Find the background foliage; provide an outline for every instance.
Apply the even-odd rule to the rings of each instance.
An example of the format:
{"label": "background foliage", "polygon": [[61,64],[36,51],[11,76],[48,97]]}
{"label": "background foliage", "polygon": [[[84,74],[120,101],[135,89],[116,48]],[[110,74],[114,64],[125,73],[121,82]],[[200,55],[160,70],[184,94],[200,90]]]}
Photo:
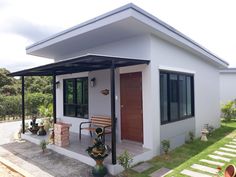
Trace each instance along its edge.
{"label": "background foliage", "polygon": [[[0,121],[11,119],[17,119],[21,117],[21,107],[22,103],[21,98],[21,79],[17,78],[10,77],[7,75],[11,72],[4,68],[0,68]],[[52,79],[51,77],[41,76],[27,76],[29,77],[25,77],[25,100],[26,116],[38,115],[39,117],[39,110],[40,106],[49,106],[52,102]]]}

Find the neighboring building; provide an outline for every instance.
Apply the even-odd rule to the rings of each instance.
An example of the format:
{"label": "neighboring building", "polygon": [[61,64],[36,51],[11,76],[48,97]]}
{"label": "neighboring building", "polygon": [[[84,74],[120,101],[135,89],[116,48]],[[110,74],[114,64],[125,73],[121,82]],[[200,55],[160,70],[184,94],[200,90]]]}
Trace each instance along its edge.
{"label": "neighboring building", "polygon": [[229,68],[220,71],[220,102],[221,104],[225,104],[226,102],[231,101],[236,99],[236,68]]}
{"label": "neighboring building", "polygon": [[[115,129],[116,141],[128,140],[138,142],[151,151],[149,155],[140,159],[141,161],[146,160],[160,153],[162,139],[170,139],[171,149],[181,145],[189,138],[189,132],[193,131],[197,137],[206,123],[216,127],[220,127],[220,107],[219,70],[227,68],[228,64],[186,36],[160,20],[131,3],[67,30],[27,47],[27,54],[54,59],[56,63],[13,73],[12,75],[24,76],[31,75],[56,75],[56,81],[60,84],[56,90],[56,118],[72,124],[71,131],[78,132],[80,123],[87,120],[93,115],[107,115],[117,119]],[[115,66],[115,97],[102,95],[101,90],[107,89],[112,91],[112,66]],[[115,100],[115,118],[113,115],[114,111],[110,106]],[[89,86],[93,78],[97,81],[95,86]],[[115,64],[111,64],[112,60]]]}

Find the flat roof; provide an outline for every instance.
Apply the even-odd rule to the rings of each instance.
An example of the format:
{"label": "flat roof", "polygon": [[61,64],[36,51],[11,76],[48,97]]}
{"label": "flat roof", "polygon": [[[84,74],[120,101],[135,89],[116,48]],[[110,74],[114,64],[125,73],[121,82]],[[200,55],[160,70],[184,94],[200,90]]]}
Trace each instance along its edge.
{"label": "flat roof", "polygon": [[135,65],[142,64],[147,64],[151,61],[148,60],[138,59],[123,58],[114,56],[109,56],[92,54],[88,54],[86,55],[80,56],[73,58],[66,59],[61,61],[41,66],[23,70],[15,72],[9,74],[9,76],[45,76],[60,75],[73,73],[90,71],[106,69],[112,68],[113,63],[115,68]]}
{"label": "flat roof", "polygon": [[[137,19],[147,26],[153,27],[156,31],[160,31],[167,36],[185,45],[208,58],[209,60],[214,62],[223,67],[227,67],[228,63],[211,52],[207,49],[191,39],[171,26],[162,21],[154,16],[135,5],[131,3],[126,5],[109,12],[90,20],[78,25],[56,34],[50,37],[35,43],[27,47],[26,49],[28,53],[38,55],[37,51],[42,50],[42,48],[46,48],[47,46],[51,46],[62,41],[66,39],[73,38],[73,35],[78,35],[76,36],[82,35],[89,31],[102,27],[96,24],[102,23],[102,21],[111,17],[115,16],[112,22],[113,23],[117,22],[123,18],[133,17]],[[121,13],[131,10],[138,13],[138,15],[134,13],[127,13],[130,14],[126,16]],[[85,28],[92,25],[97,26],[92,29],[89,28],[85,30]],[[146,22],[150,20],[156,24],[159,26]],[[146,18],[140,18],[140,15]],[[46,56],[50,54],[46,54],[44,55]],[[51,50],[50,47],[48,50]],[[47,49],[46,52],[47,53]]]}

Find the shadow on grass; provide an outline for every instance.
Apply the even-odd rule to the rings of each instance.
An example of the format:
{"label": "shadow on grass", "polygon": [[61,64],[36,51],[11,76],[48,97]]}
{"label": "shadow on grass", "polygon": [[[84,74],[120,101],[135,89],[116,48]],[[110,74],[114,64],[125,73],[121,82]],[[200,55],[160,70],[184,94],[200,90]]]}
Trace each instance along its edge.
{"label": "shadow on grass", "polygon": [[177,167],[191,158],[203,151],[210,146],[216,143],[229,134],[235,130],[236,126],[236,121],[226,123],[222,123],[221,127],[215,130],[209,138],[208,136],[208,140],[207,142],[203,142],[199,140],[199,138],[195,139],[193,142],[187,143],[175,149],[169,153],[169,156],[167,160],[165,155],[158,156],[149,161],[153,166],[153,167],[141,174],[139,174],[131,170],[130,171],[130,176],[144,177],[153,172],[161,168],[161,167],[165,167],[171,169],[173,169]]}

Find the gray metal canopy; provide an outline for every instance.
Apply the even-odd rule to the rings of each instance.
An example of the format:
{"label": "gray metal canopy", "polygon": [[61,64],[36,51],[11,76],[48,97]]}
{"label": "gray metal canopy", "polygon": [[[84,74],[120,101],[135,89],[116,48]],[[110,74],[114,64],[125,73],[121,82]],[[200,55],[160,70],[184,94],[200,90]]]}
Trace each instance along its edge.
{"label": "gray metal canopy", "polygon": [[74,73],[79,72],[93,71],[96,70],[107,69],[111,68],[112,63],[113,63],[115,68],[120,67],[136,65],[141,64],[147,64],[151,61],[147,60],[135,59],[118,57],[108,56],[96,55],[92,54],[88,54],[83,56],[67,59],[53,63],[32,68],[19,71],[8,74],[11,76],[47,76],[58,75]]}
{"label": "gray metal canopy", "polygon": [[110,69],[110,86],[111,94],[110,92],[111,100],[111,109],[112,131],[112,140],[111,144],[112,158],[112,164],[116,164],[116,122],[115,99],[115,68],[120,67],[136,65],[141,64],[147,64],[151,61],[147,60],[134,59],[126,58],[116,57],[96,55],[92,54],[87,55],[78,57],[64,60],[50,64],[45,65],[37,67],[16,72],[9,74],[11,76],[21,76],[22,82],[22,129],[25,134],[25,95],[24,76],[53,76],[53,112],[54,124],[57,121],[56,116],[56,75],[59,75],[80,72],[91,71],[105,69]]}

